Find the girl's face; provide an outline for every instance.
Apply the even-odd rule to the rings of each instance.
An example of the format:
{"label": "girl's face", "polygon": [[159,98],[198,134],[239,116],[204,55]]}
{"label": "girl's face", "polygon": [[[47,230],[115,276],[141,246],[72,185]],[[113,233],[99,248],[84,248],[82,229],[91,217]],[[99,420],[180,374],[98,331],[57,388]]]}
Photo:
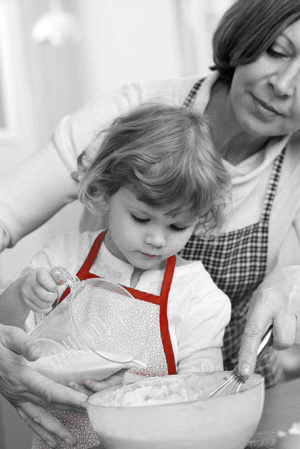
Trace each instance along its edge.
{"label": "girl's face", "polygon": [[230,93],[231,104],[236,118],[243,130],[258,136],[279,136],[294,132],[300,128],[300,20],[287,28],[276,40],[271,47],[254,62],[240,66],[236,68],[232,82]]}
{"label": "girl's face", "polygon": [[190,238],[197,223],[197,219],[188,212],[184,212],[174,215],[170,214],[159,208],[152,207],[143,202],[138,200],[133,190],[127,187],[122,187],[108,200],[109,212],[109,228],[105,240],[106,245],[111,252],[120,259],[131,264],[135,267],[145,270],[150,269],[157,269],[161,267],[164,260],[181,250]]}

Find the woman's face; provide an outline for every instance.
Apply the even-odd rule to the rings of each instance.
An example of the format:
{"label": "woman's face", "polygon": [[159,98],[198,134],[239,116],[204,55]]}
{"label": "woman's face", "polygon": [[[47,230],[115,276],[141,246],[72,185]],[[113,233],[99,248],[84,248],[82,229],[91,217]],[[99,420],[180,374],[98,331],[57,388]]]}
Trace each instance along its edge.
{"label": "woman's face", "polygon": [[236,119],[244,131],[260,136],[278,136],[288,134],[300,129],[300,20],[286,28],[269,49],[254,62],[237,67],[234,74],[230,91],[231,103]]}

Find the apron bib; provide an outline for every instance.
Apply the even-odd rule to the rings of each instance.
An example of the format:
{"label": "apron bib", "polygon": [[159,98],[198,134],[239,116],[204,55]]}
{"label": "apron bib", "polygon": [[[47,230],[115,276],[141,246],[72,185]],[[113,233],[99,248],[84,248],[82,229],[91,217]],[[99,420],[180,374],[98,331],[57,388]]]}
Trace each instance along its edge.
{"label": "apron bib", "polygon": [[[273,166],[264,199],[263,208],[259,222],[241,229],[218,235],[212,239],[205,239],[193,235],[184,248],[179,254],[184,258],[190,260],[201,260],[207,270],[218,287],[228,295],[232,304],[232,313],[231,320],[225,331],[223,347],[224,370],[232,370],[238,361],[238,354],[244,329],[251,296],[263,280],[266,274],[268,250],[269,224],[271,211],[279,181],[281,169],[283,164],[286,148],[284,148],[274,161]],[[258,366],[256,371],[263,375],[267,387],[275,385],[278,381],[282,373],[281,367],[274,350],[271,350]],[[191,107],[195,100],[198,91],[204,79],[195,84],[184,102],[184,107]]]}
{"label": "apron bib", "polygon": [[[147,317],[147,325],[149,330],[149,334],[144,355],[141,359],[148,365],[143,369],[130,369],[126,374],[130,381],[130,375],[134,380],[138,380],[137,376],[162,376],[170,374],[176,374],[176,365],[169,332],[167,312],[167,307],[169,294],[176,262],[176,256],[171,256],[167,261],[164,277],[160,293],[160,295],[155,295],[123,286],[131,295],[140,300],[140,307],[144,308],[145,317]],[[77,449],[100,448],[98,438],[91,426],[86,413],[53,410],[52,414],[64,425],[77,436]],[[77,273],[77,277],[82,281],[91,278],[97,278],[98,276],[89,272],[98,254],[105,232],[101,232],[95,240],[82,266]],[[39,437],[35,436],[32,449],[43,449],[50,448]],[[69,286],[60,298],[59,303],[70,293]],[[67,449],[72,448],[63,442],[57,447]]]}
{"label": "apron bib", "polygon": [[[168,326],[167,310],[168,298],[176,262],[176,256],[171,256],[167,262],[161,289],[159,296],[134,289],[130,287],[122,286],[135,298],[141,300],[140,307],[145,308],[145,316],[147,316],[149,333],[145,355],[141,360],[148,364],[146,368],[138,371],[138,375],[149,376],[161,376],[169,374],[176,374],[176,366]],[[100,247],[106,232],[102,232],[96,238],[88,255],[82,266],[77,273],[77,277],[82,281],[89,278],[98,278],[99,276],[89,272],[98,254]],[[69,286],[60,298],[60,303],[70,292]]]}

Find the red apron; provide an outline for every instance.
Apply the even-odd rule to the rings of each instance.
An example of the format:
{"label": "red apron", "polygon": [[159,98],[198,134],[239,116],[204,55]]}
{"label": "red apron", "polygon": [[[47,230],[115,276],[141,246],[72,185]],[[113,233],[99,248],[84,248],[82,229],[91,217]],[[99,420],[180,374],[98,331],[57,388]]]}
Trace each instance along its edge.
{"label": "red apron", "polygon": [[[161,376],[169,374],[176,374],[176,366],[168,326],[167,308],[169,292],[173,276],[176,260],[176,256],[171,256],[167,261],[163,282],[159,296],[154,295],[131,288],[125,287],[134,297],[141,300],[140,303],[145,310],[149,332],[145,353],[145,357],[140,359],[147,364],[145,369],[137,371],[130,370],[126,373],[129,377],[137,374],[145,376]],[[77,439],[77,444],[75,449],[91,448],[100,449],[99,441],[90,424],[86,413],[81,413],[73,411],[52,410],[52,414],[64,425],[76,435]],[[86,259],[76,275],[82,281],[89,278],[95,278],[100,277],[89,272],[95,260],[106,232],[101,232],[95,240]],[[51,448],[36,435],[34,438],[32,449],[49,449]],[[73,449],[65,443],[59,440],[57,448],[64,449]],[[68,287],[61,297],[59,303],[71,292]]]}
{"label": "red apron", "polygon": [[[176,365],[169,332],[167,312],[168,297],[176,262],[176,256],[171,256],[167,262],[161,289],[159,296],[123,286],[133,297],[142,301],[141,307],[145,307],[145,313],[148,318],[148,322],[149,336],[144,360],[148,366],[144,369],[140,370],[137,373],[146,376],[160,376],[168,374],[176,374]],[[77,277],[82,281],[91,278],[99,278],[99,276],[89,272],[97,256],[106,231],[100,233],[94,242],[83,264],[77,273]],[[71,292],[69,286],[61,296],[59,303]]]}

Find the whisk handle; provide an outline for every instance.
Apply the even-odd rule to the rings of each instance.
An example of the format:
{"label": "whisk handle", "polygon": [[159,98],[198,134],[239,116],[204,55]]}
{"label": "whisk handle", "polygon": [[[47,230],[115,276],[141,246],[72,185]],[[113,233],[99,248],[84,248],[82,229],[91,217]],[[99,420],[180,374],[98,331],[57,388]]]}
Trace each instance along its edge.
{"label": "whisk handle", "polygon": [[272,324],[268,329],[263,336],[259,347],[257,353],[257,359],[256,364],[258,364],[269,350],[271,348],[273,341],[273,336],[272,332],[273,326]]}

